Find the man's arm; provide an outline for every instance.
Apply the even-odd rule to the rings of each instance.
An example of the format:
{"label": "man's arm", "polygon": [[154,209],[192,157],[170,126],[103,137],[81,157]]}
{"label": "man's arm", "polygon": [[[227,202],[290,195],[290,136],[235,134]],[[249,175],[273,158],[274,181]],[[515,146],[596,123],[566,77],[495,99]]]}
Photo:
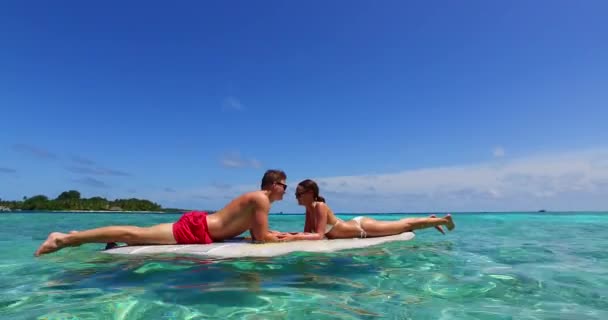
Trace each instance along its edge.
{"label": "man's arm", "polygon": [[252,226],[250,230],[252,237],[255,241],[262,242],[278,242],[279,240],[277,236],[269,230],[268,225],[268,216],[270,209],[270,203],[267,198],[259,197],[254,198],[254,208]]}

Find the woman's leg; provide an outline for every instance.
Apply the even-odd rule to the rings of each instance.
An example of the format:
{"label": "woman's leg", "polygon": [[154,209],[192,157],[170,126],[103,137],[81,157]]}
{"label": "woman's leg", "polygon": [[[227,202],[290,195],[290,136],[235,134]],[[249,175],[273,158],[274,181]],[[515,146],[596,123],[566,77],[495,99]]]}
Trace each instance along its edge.
{"label": "woman's leg", "polygon": [[363,229],[367,234],[368,237],[388,236],[410,231],[444,225],[450,230],[454,229],[455,226],[450,215],[448,215],[443,218],[436,218],[432,217],[426,218],[406,218],[396,221],[380,221],[369,218],[363,218],[360,222]]}
{"label": "woman's leg", "polygon": [[123,242],[129,244],[177,244],[173,236],[173,223],[166,223],[148,227],[124,226],[115,226],[105,227],[83,231],[68,234],[56,232],[51,233],[43,244],[38,249],[35,253],[36,256],[53,252],[68,246],[78,246],[82,244],[89,243]]}

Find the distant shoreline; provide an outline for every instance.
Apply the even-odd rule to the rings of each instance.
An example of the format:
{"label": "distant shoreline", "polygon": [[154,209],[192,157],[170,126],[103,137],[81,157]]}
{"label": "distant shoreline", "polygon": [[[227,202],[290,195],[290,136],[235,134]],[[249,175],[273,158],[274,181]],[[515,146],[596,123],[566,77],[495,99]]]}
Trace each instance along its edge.
{"label": "distant shoreline", "polygon": [[70,213],[93,213],[97,212],[102,213],[177,213],[182,211],[139,211],[119,210],[121,211],[113,210],[47,210],[41,210],[39,211],[34,211],[32,212],[37,212]]}
{"label": "distant shoreline", "polygon": [[134,213],[140,213],[161,214],[173,214],[186,212],[189,210],[181,211],[135,211],[123,210],[119,211],[111,210],[14,210],[10,211],[3,211],[0,213],[98,213],[111,214]]}

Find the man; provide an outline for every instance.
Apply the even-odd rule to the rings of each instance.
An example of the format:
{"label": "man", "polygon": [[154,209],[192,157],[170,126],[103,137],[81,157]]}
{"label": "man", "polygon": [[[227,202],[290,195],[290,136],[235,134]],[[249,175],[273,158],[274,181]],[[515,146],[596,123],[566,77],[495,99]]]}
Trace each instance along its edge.
{"label": "man", "polygon": [[175,223],[166,223],[148,227],[124,226],[111,226],[66,234],[58,232],[50,233],[47,239],[35,252],[35,256],[50,253],[69,246],[77,246],[87,243],[99,243],[122,242],[131,245],[170,244],[206,244],[235,237],[250,229],[252,238],[261,242],[278,242],[283,234],[268,230],[268,216],[271,204],[275,201],[282,200],[287,188],[286,181],[286,174],[280,170],[267,170],[262,178],[261,190],[246,193],[237,197],[216,213],[209,215],[204,212],[195,211],[186,213]]}

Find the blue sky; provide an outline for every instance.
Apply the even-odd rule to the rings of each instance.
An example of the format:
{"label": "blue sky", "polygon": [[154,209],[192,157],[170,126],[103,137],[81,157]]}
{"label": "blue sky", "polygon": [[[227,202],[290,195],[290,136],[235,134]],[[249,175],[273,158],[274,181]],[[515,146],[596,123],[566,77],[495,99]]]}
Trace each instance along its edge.
{"label": "blue sky", "polygon": [[281,168],[287,172],[290,189],[285,200],[273,206],[273,211],[300,212],[292,195],[298,180],[316,178],[330,205],[341,212],[533,210],[608,210],[608,102],[608,30],[606,1],[511,1],[502,3],[483,1],[378,2],[362,1],[235,1],[162,3],[158,2],[103,3],[6,1],[0,4],[0,199],[16,199],[42,193],[53,197],[67,189],[78,189],[86,196],[149,198],[167,207],[218,208],[241,191],[257,188],[266,168]]}

